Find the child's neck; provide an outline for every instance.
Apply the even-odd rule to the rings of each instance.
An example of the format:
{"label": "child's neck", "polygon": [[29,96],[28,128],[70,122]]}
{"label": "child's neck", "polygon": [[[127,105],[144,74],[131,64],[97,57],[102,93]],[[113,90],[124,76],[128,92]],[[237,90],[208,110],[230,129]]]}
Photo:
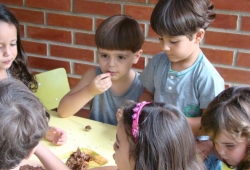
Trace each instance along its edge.
{"label": "child's neck", "polygon": [[200,52],[200,48],[199,48],[196,50],[189,56],[185,59],[178,62],[171,62],[171,70],[179,72],[185,70],[190,67],[194,64],[198,57]]}
{"label": "child's neck", "polygon": [[118,80],[112,82],[112,88],[111,86],[112,91],[114,94],[119,96],[122,95],[129,89],[133,82],[135,78],[135,74],[136,74],[131,68],[129,72],[126,76],[125,76],[121,78]]}
{"label": "child's neck", "polygon": [[7,78],[8,78],[8,75],[6,70],[0,70],[0,80]]}

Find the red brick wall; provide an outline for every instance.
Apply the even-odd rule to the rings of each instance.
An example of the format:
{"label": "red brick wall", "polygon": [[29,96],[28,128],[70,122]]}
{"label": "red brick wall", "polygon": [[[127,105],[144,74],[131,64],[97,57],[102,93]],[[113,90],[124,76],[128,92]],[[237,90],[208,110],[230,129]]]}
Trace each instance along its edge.
{"label": "red brick wall", "polygon": [[[96,58],[96,50],[94,40],[94,32],[101,21],[109,16],[120,13],[126,14],[130,15],[139,21],[145,33],[146,41],[143,47],[144,53],[138,64],[133,67],[140,72],[147,63],[149,58],[161,51],[156,35],[149,26],[149,19],[154,6],[157,0],[102,0],[97,1],[81,0],[0,0],[0,2],[5,4],[16,16],[20,20],[24,48],[29,58],[30,65],[36,73],[60,67],[64,67],[67,71],[71,87],[77,83],[81,74],[94,65],[97,65]],[[224,78],[227,85],[250,84],[250,0],[214,0],[217,15],[216,19],[207,31],[203,44],[201,46],[205,54]]]}

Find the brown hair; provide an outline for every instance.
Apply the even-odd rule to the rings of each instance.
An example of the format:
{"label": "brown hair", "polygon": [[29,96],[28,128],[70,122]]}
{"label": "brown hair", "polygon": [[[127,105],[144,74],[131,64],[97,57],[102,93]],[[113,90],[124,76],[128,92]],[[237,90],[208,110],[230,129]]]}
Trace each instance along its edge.
{"label": "brown hair", "polygon": [[159,0],[154,9],[152,13],[150,21],[152,29],[160,36],[166,35],[173,36],[186,35],[191,39],[192,35],[197,32],[201,28],[206,29],[215,18],[214,7],[210,0]]}
{"label": "brown hair", "polygon": [[204,166],[201,160],[196,152],[195,144],[195,140],[193,134],[189,125],[183,113],[172,105],[168,104],[154,102],[146,105],[142,108],[141,113],[139,119],[139,130],[137,142],[136,143],[132,133],[132,115],[134,114],[133,109],[136,105],[136,103],[132,101],[127,101],[124,105],[123,116],[120,120],[123,122],[130,146],[130,158],[135,159],[135,170],[154,170],[158,169],[171,170],[192,170],[194,169],[199,170],[203,170]]}
{"label": "brown hair", "polygon": [[142,46],[144,42],[144,35],[142,30],[138,22],[131,17],[127,15],[123,15],[121,14],[119,15],[115,15],[110,17],[103,21],[97,29],[96,31],[95,38],[95,42],[97,47],[109,50],[130,50],[134,53],[141,49]]}
{"label": "brown hair", "polygon": [[2,4],[0,4],[0,21],[6,22],[7,23],[12,24],[15,26],[17,33],[17,52],[18,52],[16,57],[9,69],[12,77],[22,81],[28,88],[32,90],[36,90],[38,88],[37,81],[36,81],[34,76],[31,73],[28,67],[28,61],[27,56],[26,56],[21,43],[20,30],[19,22],[18,21],[14,15]]}

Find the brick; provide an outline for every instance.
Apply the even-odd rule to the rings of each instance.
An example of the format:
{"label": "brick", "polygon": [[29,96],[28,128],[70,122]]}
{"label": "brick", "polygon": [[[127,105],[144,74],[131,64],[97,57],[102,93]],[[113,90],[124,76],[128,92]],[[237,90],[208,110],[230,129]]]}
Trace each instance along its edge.
{"label": "brick", "polygon": [[152,26],[149,26],[148,35],[149,38],[157,38],[158,40],[159,36],[155,31],[154,33],[154,30],[150,27]]}
{"label": "brick", "polygon": [[153,42],[145,41],[145,43],[144,43],[142,48],[144,52],[142,53],[147,54],[152,54],[154,55],[160,52],[162,52],[162,49],[160,44],[156,42]]}
{"label": "brick", "polygon": [[45,28],[38,27],[28,26],[28,37],[31,38],[46,40],[61,42],[70,43],[72,42],[71,32],[69,31],[59,30],[55,29]]}
{"label": "brick", "polygon": [[250,5],[249,0],[240,0],[234,1],[236,0],[213,0],[214,5],[217,10],[225,10],[238,11],[242,12],[244,11],[249,12],[250,10]]}
{"label": "brick", "polygon": [[82,75],[88,70],[95,67],[95,66],[85,64],[75,63],[74,64],[74,73],[78,75]]}
{"label": "brick", "polygon": [[7,5],[5,4],[19,5],[23,5],[23,0],[1,0],[0,3],[4,4]]}
{"label": "brick", "polygon": [[96,28],[100,27],[99,26],[105,19],[98,18],[97,20],[96,18]]}
{"label": "brick", "polygon": [[94,51],[92,50],[83,49],[70,47],[55,45],[50,45],[50,55],[53,56],[59,57],[72,59],[85,61],[94,62]]}
{"label": "brick", "polygon": [[224,79],[225,81],[230,82],[245,84],[250,84],[250,71],[241,70],[226,68],[217,67],[216,70],[217,68],[217,70]]}
{"label": "brick", "polygon": [[90,14],[95,14],[107,16],[111,16],[116,14],[120,14],[121,12],[121,6],[120,4],[116,4],[105,2],[98,2],[82,0],[75,0],[74,3],[74,12]]}
{"label": "brick", "polygon": [[20,27],[19,26],[20,30],[20,36],[23,37],[24,37],[25,33],[24,35],[24,25],[19,25]]}
{"label": "brick", "polygon": [[22,40],[22,44],[25,52],[28,53],[30,53],[42,55],[47,55],[47,48],[46,44],[42,43],[35,42]]}
{"label": "brick", "polygon": [[235,15],[230,15],[220,14],[216,14],[216,17],[214,21],[210,26],[211,27],[219,28],[228,29],[236,29],[237,25],[237,21],[238,17]]}
{"label": "brick", "polygon": [[71,89],[77,85],[80,80],[80,78],[68,77],[69,84]]}
{"label": "brick", "polygon": [[214,49],[202,48],[202,50],[205,55],[209,60],[211,62],[216,64],[220,64],[231,65],[233,64],[233,58],[234,52],[232,51],[222,50]]}
{"label": "brick", "polygon": [[250,17],[244,16],[246,17],[242,17],[242,23],[241,30],[246,31],[250,31]]}
{"label": "brick", "polygon": [[20,22],[28,22],[38,24],[43,24],[44,22],[44,13],[42,12],[30,10],[23,9],[11,8],[10,9],[10,10],[16,17]]}
{"label": "brick", "polygon": [[32,71],[32,74],[35,75],[43,72],[39,71]]}
{"label": "brick", "polygon": [[140,69],[144,69],[145,65],[145,57],[141,56],[136,65],[135,63],[132,67],[133,68]]}
{"label": "brick", "polygon": [[159,1],[157,0],[149,0],[149,3],[151,4],[155,4]]}
{"label": "brick", "polygon": [[125,5],[125,14],[128,15],[132,16],[134,19],[141,20],[150,20],[151,14],[153,10],[153,7],[143,6],[127,5]]}
{"label": "brick", "polygon": [[70,63],[66,61],[55,60],[46,58],[41,58],[30,56],[28,58],[29,66],[32,68],[34,68],[46,70],[50,70],[58,68],[65,68],[66,72],[69,73],[70,73]]}
{"label": "brick", "polygon": [[205,40],[205,44],[215,45],[220,46],[236,48],[246,49],[250,49],[250,43],[246,43],[250,41],[250,35],[233,34],[229,33],[215,32],[211,32],[207,31],[206,33]]}
{"label": "brick", "polygon": [[48,13],[47,16],[47,21],[48,25],[58,26],[70,28],[85,30],[90,31],[92,30],[92,20],[91,18],[75,16],[64,15],[51,13]]}
{"label": "brick", "polygon": [[60,0],[60,2],[57,0],[26,0],[26,6],[30,7],[41,8],[57,10],[68,11],[72,10],[71,9],[71,0]]}
{"label": "brick", "polygon": [[240,52],[239,51],[237,60],[236,65],[239,66],[246,67],[250,67],[250,53],[244,53]]}
{"label": "brick", "polygon": [[131,2],[142,3],[146,3],[146,0],[126,0],[126,2]]}
{"label": "brick", "polygon": [[91,46],[95,47],[96,46],[95,41],[95,36],[94,34],[80,33],[75,33],[75,43],[78,44],[84,45]]}
{"label": "brick", "polygon": [[143,24],[139,23],[139,24],[141,28],[144,33],[145,36],[145,24]]}

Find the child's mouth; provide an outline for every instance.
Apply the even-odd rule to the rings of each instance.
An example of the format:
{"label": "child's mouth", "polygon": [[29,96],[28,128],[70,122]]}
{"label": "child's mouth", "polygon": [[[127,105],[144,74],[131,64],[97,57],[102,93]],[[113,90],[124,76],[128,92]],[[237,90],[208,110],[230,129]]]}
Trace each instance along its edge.
{"label": "child's mouth", "polygon": [[109,72],[111,76],[115,74],[117,72],[108,71],[108,74]]}

